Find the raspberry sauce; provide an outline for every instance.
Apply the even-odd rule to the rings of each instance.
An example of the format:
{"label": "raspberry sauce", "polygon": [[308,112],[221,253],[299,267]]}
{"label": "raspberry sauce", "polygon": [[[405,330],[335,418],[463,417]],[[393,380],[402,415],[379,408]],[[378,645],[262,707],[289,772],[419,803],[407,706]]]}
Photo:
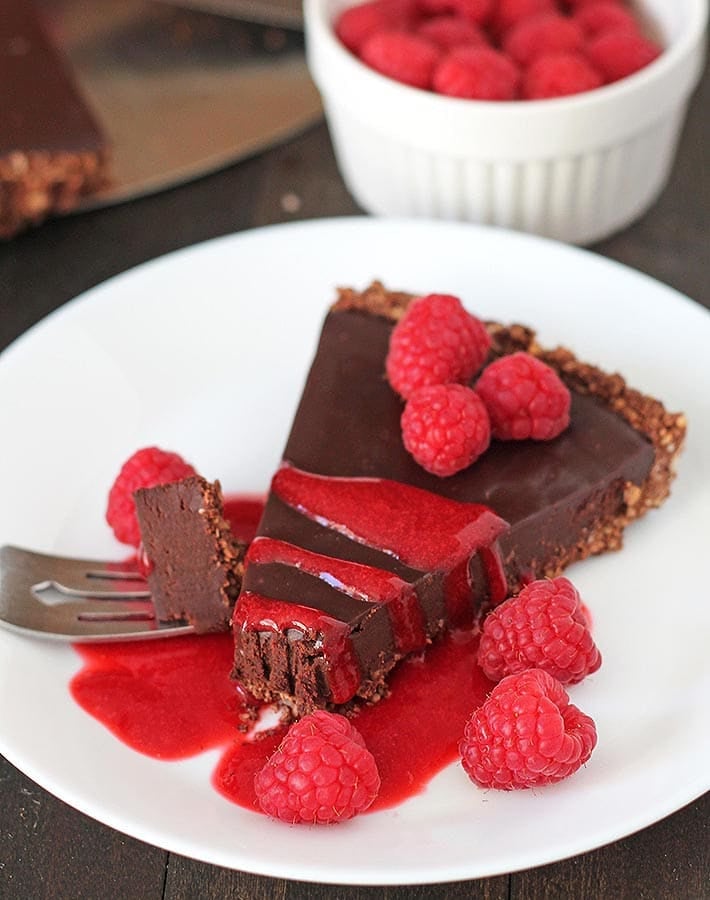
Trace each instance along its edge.
{"label": "raspberry sauce", "polygon": [[[215,748],[223,751],[211,781],[215,789],[231,801],[246,808],[257,810],[252,779],[284,736],[284,726],[251,741],[240,729],[248,712],[248,700],[229,677],[233,654],[233,638],[228,634],[74,646],[84,665],[71,681],[70,690],[77,703],[132,749],[159,760],[181,760]],[[452,633],[427,650],[426,657],[413,656],[400,665],[391,680],[391,694],[378,704],[360,709],[353,720],[377,762],[382,782],[381,791],[371,810],[391,807],[424,790],[431,777],[457,758],[457,747],[465,721],[493,686],[474,663],[479,634],[470,630]],[[246,540],[253,538],[263,505],[256,498],[229,498],[224,507],[235,531]]]}

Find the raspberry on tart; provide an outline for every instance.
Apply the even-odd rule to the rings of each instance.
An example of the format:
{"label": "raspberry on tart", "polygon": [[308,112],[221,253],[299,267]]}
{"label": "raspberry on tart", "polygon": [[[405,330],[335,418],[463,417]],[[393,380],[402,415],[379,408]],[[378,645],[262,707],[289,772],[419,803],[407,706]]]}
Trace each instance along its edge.
{"label": "raspberry on tart", "polygon": [[443,294],[431,294],[414,300],[393,330],[385,362],[387,377],[394,390],[406,399],[417,389],[427,385],[469,382],[482,365],[490,348],[490,339],[484,325],[474,316],[466,311],[457,297]]}
{"label": "raspberry on tart", "polygon": [[490,421],[484,404],[473,390],[460,384],[444,384],[423,386],[411,394],[405,407],[401,421],[404,446],[421,466],[429,472],[440,477],[447,477],[468,467],[488,448],[490,441]]}
{"label": "raspberry on tart", "polygon": [[571,396],[569,390],[552,368],[530,354],[518,352],[503,357],[493,362],[484,369],[476,385],[476,391],[486,405],[491,421],[491,430],[494,437],[500,440],[550,440],[562,433],[569,424]]}

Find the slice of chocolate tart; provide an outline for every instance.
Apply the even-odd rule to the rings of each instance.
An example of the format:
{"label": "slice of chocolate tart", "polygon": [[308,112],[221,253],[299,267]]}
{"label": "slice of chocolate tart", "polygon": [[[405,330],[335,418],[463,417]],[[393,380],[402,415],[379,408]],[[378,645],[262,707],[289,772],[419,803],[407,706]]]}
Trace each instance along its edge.
{"label": "slice of chocolate tart", "polygon": [[403,448],[399,421],[403,405],[384,377],[390,332],[413,296],[388,291],[378,282],[363,292],[344,289],[325,319],[318,347],[256,537],[247,554],[242,590],[232,618],[235,643],[234,677],[255,697],[287,705],[296,717],[319,707],[346,706],[358,700],[373,701],[386,692],[387,674],[401,657],[418,650],[449,628],[470,624],[485,606],[499,601],[532,578],[556,576],[573,561],[620,547],[625,526],[666,498],[685,430],[684,416],[667,412],[660,402],[627,387],[622,377],[581,362],[567,349],[544,350],[528,327],[487,323],[492,340],[491,358],[524,349],[553,367],[572,391],[571,425],[554,441],[495,442],[471,467],[447,479],[424,471]]}
{"label": "slice of chocolate tart", "polygon": [[0,239],[11,237],[29,225],[37,224],[53,213],[65,212],[76,207],[84,196],[96,191],[107,182],[109,149],[103,130],[84,98],[63,55],[51,42],[32,3],[27,0],[0,0],[0,81],[2,93],[2,116],[0,120]]}
{"label": "slice of chocolate tart", "polygon": [[147,578],[156,615],[162,621],[183,620],[193,624],[197,633],[228,630],[233,607],[240,590],[246,546],[233,536],[230,525],[224,518],[222,495],[219,482],[211,483],[198,476],[191,476],[176,482],[138,490],[134,495],[142,542],[142,552],[147,568]]}

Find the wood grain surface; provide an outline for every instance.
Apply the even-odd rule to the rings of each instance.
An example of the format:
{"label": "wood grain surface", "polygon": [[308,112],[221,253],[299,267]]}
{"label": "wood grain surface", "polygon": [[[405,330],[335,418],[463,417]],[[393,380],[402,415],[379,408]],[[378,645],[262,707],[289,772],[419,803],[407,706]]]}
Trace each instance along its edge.
{"label": "wood grain surface", "polygon": [[[617,900],[702,900],[710,897],[710,794],[649,828],[606,847],[569,860],[520,873],[454,884],[396,888],[334,887],[258,877],[189,860],[142,843],[99,824],[57,800],[0,757],[0,900],[162,900],[214,900],[218,898],[303,900],[307,898],[349,900],[460,900],[500,900],[613,898]],[[326,128],[320,124],[292,141],[216,174],[169,191],[126,204],[56,220],[0,246],[0,350],[51,311],[93,285],[155,256],[223,234],[269,223],[359,213],[338,175]],[[653,209],[631,228],[591,249],[642,271],[674,287],[710,308],[708,261],[710,243],[707,148],[710,144],[710,78],[707,73],[694,98],[671,182]]]}

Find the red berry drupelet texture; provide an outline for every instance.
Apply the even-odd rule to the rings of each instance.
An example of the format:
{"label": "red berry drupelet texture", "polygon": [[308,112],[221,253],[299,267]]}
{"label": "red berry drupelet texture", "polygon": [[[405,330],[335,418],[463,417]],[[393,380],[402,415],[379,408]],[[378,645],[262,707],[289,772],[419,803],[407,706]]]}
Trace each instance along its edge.
{"label": "red berry drupelet texture", "polygon": [[395,30],[376,32],[364,41],[361,50],[361,59],[368,65],[380,73],[409,86],[426,89],[431,87],[434,69],[441,55],[440,49],[432,42],[418,35]]}
{"label": "red berry drupelet texture", "polygon": [[507,31],[525,19],[542,13],[557,12],[557,6],[554,0],[498,0],[492,16],[491,23],[493,31],[503,37]]}
{"label": "red berry drupelet texture", "polygon": [[524,73],[522,84],[522,96],[528,100],[545,99],[567,96],[595,89],[602,86],[603,78],[580,53],[566,52],[540,55]]}
{"label": "red berry drupelet texture", "polygon": [[626,28],[621,28],[603,32],[588,43],[587,50],[588,57],[594,67],[599,71],[606,82],[613,82],[629,76],[653,62],[661,53],[660,47],[640,34]]}
{"label": "red berry drupelet texture", "polygon": [[255,792],[262,810],[270,816],[292,824],[329,824],[347,820],[368,808],[379,792],[380,780],[374,757],[366,748],[362,737],[346,718],[340,715],[319,710],[303,718],[290,727],[282,743],[255,778]]}
{"label": "red berry drupelet texture", "polygon": [[136,490],[174,482],[196,474],[196,470],[176,453],[165,451],[157,447],[151,446],[137,451],[125,462],[109,492],[106,520],[113,530],[116,538],[121,542],[138,548],[141,540],[133,496]]}
{"label": "red berry drupelet texture", "polygon": [[472,22],[479,25],[487,23],[496,5],[496,0],[452,0],[452,5],[454,9],[458,14]]}
{"label": "red berry drupelet texture", "polygon": [[484,404],[473,390],[460,384],[427,385],[413,393],[408,400],[401,418],[402,435],[405,448],[426,471],[441,477],[448,477],[468,467],[488,448],[490,441],[490,423]]}
{"label": "red berry drupelet texture", "polygon": [[493,610],[485,619],[478,651],[478,663],[486,676],[495,681],[530,668],[543,669],[563,684],[577,683],[600,667],[601,655],[591,635],[578,592],[567,578],[559,577],[552,580],[535,581],[526,586],[518,596],[507,600]]}
{"label": "red berry drupelet texture", "polygon": [[519,69],[510,58],[489,46],[463,46],[454,49],[444,57],[435,69],[432,82],[434,90],[440,94],[463,99],[498,101],[510,101],[518,96],[520,77]]}
{"label": "red berry drupelet texture", "polygon": [[581,51],[584,43],[584,34],[579,25],[571,19],[556,13],[544,13],[522,21],[508,32],[504,41],[503,50],[519,65],[525,67],[541,56],[551,53]]}
{"label": "red berry drupelet texture", "polygon": [[333,26],[342,43],[364,63],[384,75],[408,85],[447,96],[478,101],[545,100],[586,92],[628,76],[649,64],[662,52],[660,47],[643,35],[643,24],[630,4],[623,0],[368,0],[342,11]]}
{"label": "red berry drupelet texture", "polygon": [[413,5],[399,0],[369,0],[367,2],[346,8],[339,16],[335,25],[336,34],[345,46],[354,54],[358,54],[366,40],[378,31],[395,29],[408,30],[415,20]]}
{"label": "red berry drupelet texture", "polygon": [[393,389],[405,399],[415,390],[426,385],[468,382],[480,369],[490,348],[491,340],[483,323],[466,311],[457,297],[441,294],[430,294],[412,302],[404,316],[394,328],[390,340],[386,364],[387,377]]}
{"label": "red berry drupelet texture", "polygon": [[442,50],[448,50],[461,46],[485,45],[487,41],[481,29],[474,23],[460,16],[450,15],[439,15],[427,19],[417,27],[417,34],[435,44]]}
{"label": "red berry drupelet texture", "polygon": [[459,746],[463,767],[471,780],[480,787],[507,790],[540,787],[558,782],[572,774],[588,761],[597,741],[596,727],[592,719],[571,704],[563,686],[548,673],[538,669],[530,669],[519,674],[506,677],[493,690],[483,705],[476,710],[466,724],[463,738]]}
{"label": "red berry drupelet texture", "polygon": [[565,0],[565,4],[569,9],[569,11],[573,13],[577,10],[589,6],[599,5],[601,3],[611,3],[617,6],[623,6],[627,0]]}
{"label": "red berry drupelet texture", "polygon": [[592,37],[613,29],[624,28],[638,33],[638,23],[632,12],[617,3],[606,0],[600,0],[600,2],[584,5],[575,11],[573,18],[587,36]]}
{"label": "red berry drupelet texture", "polygon": [[526,352],[517,352],[498,359],[485,368],[476,385],[476,390],[486,406],[490,417],[492,436],[502,440],[520,440],[524,439],[549,440],[559,435],[569,424],[571,399],[569,391],[555,371],[540,360]]}

